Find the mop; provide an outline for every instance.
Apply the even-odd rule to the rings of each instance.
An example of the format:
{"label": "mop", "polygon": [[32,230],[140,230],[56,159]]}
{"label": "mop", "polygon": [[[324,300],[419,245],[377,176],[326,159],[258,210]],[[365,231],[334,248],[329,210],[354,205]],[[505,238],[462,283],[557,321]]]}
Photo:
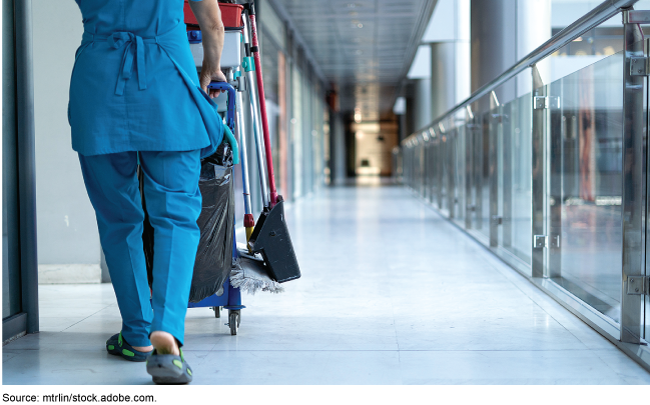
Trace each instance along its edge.
{"label": "mop", "polygon": [[[284,288],[276,281],[270,278],[263,262],[253,257],[247,257],[238,252],[233,259],[232,268],[230,274],[230,282],[232,286],[253,295],[258,291],[277,293],[284,292]],[[246,241],[251,237],[255,223],[252,213],[250,190],[250,181],[248,169],[248,156],[246,136],[247,132],[242,99],[243,86],[237,86],[237,92],[234,98],[237,107],[232,109],[237,113],[235,129],[239,139],[239,146],[244,206],[244,225],[246,229]],[[241,245],[235,251],[246,252],[246,245]],[[240,77],[241,71],[236,71],[235,76],[243,80],[238,83],[243,83],[244,77]],[[254,130],[259,131],[258,125],[253,124]]]}
{"label": "mop", "polygon": [[[233,266],[230,275],[230,282],[232,286],[253,295],[258,291],[263,291],[273,293],[280,293],[285,291],[283,287],[276,281],[272,280],[264,270],[259,266],[251,265],[253,266],[246,265],[242,266],[242,263],[252,259],[245,257],[239,257],[233,260]],[[245,246],[240,245],[240,249],[245,249]]]}

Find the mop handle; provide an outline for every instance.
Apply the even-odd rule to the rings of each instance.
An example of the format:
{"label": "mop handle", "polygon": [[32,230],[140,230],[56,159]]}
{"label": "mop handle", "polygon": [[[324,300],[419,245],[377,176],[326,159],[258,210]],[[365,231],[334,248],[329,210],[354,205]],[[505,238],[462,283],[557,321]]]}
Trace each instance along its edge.
{"label": "mop handle", "polygon": [[257,35],[255,8],[253,3],[249,3],[247,9],[248,18],[250,22],[251,36],[251,51],[254,57],[256,68],[257,83],[263,130],[266,158],[267,169],[270,191],[271,208],[278,202],[278,194],[276,189],[273,166],[270,135],[268,125],[268,120],[265,99],[264,87],[261,62],[259,52],[259,47]]}
{"label": "mop handle", "polygon": [[[252,212],[252,208],[250,192],[250,179],[248,170],[246,130],[246,124],[243,109],[242,88],[238,88],[236,102],[236,132],[239,138],[242,176],[242,184],[244,204],[244,226],[246,229],[247,243],[252,233],[255,225],[255,221]],[[243,77],[240,77],[239,83],[243,83]]]}
{"label": "mop handle", "polygon": [[265,208],[271,208],[268,183],[268,177],[266,171],[266,163],[264,143],[262,133],[262,127],[259,101],[255,76],[255,61],[250,55],[250,51],[248,23],[244,18],[244,40],[245,56],[242,65],[244,69],[250,102],[250,108],[253,126],[255,145],[257,149],[257,164],[259,172],[259,178],[261,190],[262,202]]}

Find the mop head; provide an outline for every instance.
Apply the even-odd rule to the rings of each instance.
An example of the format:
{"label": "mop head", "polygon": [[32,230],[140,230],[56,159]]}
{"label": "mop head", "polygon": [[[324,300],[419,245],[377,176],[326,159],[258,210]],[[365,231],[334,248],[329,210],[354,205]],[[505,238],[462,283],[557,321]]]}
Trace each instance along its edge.
{"label": "mop head", "polygon": [[240,258],[233,260],[233,266],[230,275],[230,284],[234,287],[253,295],[258,291],[265,291],[273,293],[279,293],[284,292],[284,288],[277,282],[273,280],[266,274],[255,267],[248,266],[242,267]]}

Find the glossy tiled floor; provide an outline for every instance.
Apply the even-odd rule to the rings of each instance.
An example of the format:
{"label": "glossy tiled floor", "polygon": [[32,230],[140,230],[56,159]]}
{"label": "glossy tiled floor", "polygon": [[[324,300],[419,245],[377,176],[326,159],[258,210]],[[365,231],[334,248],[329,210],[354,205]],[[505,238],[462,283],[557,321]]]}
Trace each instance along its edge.
{"label": "glossy tiled floor", "polygon": [[[322,191],[318,196],[300,201],[286,212],[303,272],[302,279],[285,284],[287,291],[281,295],[260,294],[245,297],[241,328],[238,336],[231,336],[223,318],[215,319],[210,308],[189,309],[187,319],[186,355],[195,372],[195,384],[649,384],[650,374],[599,335],[452,225],[416,200],[409,191],[398,187],[342,187]],[[3,347],[3,384],[151,384],[143,364],[129,363],[104,352],[104,340],[121,327],[111,285],[69,285],[40,287],[42,332],[19,339]]]}

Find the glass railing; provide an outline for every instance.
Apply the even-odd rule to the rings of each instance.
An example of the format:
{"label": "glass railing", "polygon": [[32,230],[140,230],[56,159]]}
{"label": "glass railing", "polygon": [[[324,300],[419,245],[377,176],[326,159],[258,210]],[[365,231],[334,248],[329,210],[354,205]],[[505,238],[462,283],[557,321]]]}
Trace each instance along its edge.
{"label": "glass railing", "polygon": [[[428,204],[462,228],[538,286],[646,366],[650,368],[650,355],[645,342],[650,339],[650,292],[646,262],[646,240],[648,209],[647,186],[648,76],[650,72],[649,41],[644,39],[641,24],[650,24],[650,11],[626,9],[635,1],[621,2],[607,1],[560,33],[446,114],[405,139],[394,157],[403,181]],[[619,51],[553,81],[543,82],[541,72],[562,47],[617,13],[623,13],[623,33]],[[527,71],[533,78],[529,93],[499,101],[500,93]]]}

